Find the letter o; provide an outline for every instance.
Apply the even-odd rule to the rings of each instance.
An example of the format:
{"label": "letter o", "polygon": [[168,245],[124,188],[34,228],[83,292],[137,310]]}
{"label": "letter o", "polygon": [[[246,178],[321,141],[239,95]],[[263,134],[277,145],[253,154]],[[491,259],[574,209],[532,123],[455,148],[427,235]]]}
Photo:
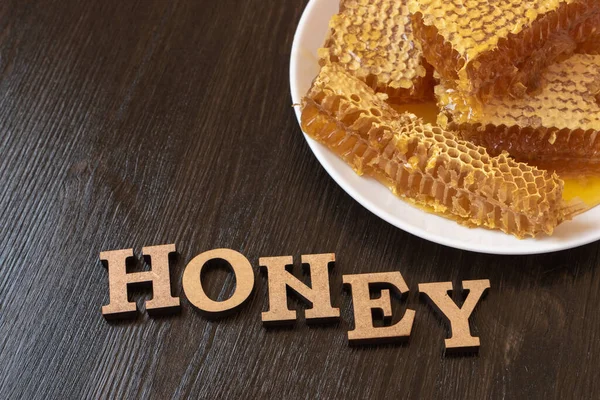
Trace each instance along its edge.
{"label": "letter o", "polygon": [[[252,292],[254,285],[254,273],[251,265],[247,258],[239,252],[229,249],[215,249],[200,254],[191,260],[186,267],[182,279],[182,285],[186,296],[190,303],[201,311],[209,314],[218,315],[234,310],[243,304],[248,298]],[[229,263],[236,277],[236,287],[234,293],[229,299],[222,301],[214,301],[207,296],[202,286],[201,277],[202,270],[208,261],[214,259],[222,259]]]}

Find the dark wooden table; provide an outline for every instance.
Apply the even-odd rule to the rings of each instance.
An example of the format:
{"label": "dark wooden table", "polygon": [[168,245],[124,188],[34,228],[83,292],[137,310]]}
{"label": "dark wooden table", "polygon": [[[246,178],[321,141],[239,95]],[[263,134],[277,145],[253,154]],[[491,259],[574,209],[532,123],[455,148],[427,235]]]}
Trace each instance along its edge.
{"label": "dark wooden table", "polygon": [[[503,257],[469,253],[430,243],[396,229],[365,210],[336,185],[313,156],[301,134],[292,109],[288,85],[288,63],[294,30],[307,0],[285,0],[1,0],[0,17],[0,398],[417,398],[598,398],[600,394],[600,244],[594,244],[561,253],[527,257]],[[258,257],[335,252],[338,260],[331,274],[333,303],[341,309],[341,323],[308,328],[302,318],[293,329],[264,329],[259,316],[268,304],[266,277],[258,271]],[[181,314],[153,319],[143,312],[134,320],[107,323],[99,309],[108,302],[108,275],[99,260],[100,251],[132,247],[139,253],[142,246],[175,243],[181,255],[173,264],[173,292],[182,298]],[[394,303],[396,320],[408,305],[418,312],[408,344],[349,348],[345,332],[353,326],[351,295],[341,287],[342,274],[401,270],[411,290],[407,300]],[[187,303],[181,288],[181,274],[188,261],[203,250],[228,247],[244,253],[256,269],[256,288],[250,302],[235,315],[218,321],[206,320]],[[482,343],[478,356],[444,357],[443,341],[449,330],[417,293],[417,283],[489,278],[493,287],[473,315],[470,324]],[[205,276],[204,287],[213,298],[226,298],[235,287],[232,274],[215,267]],[[152,293],[139,289],[130,294],[141,305]],[[292,298],[290,305],[303,310],[304,305]]]}

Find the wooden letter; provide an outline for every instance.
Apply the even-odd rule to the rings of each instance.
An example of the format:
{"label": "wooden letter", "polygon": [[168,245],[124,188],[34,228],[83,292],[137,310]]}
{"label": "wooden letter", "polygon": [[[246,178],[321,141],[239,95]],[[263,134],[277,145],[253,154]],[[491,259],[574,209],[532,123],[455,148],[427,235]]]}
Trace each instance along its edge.
{"label": "wooden letter", "polygon": [[171,311],[179,308],[180,303],[178,297],[172,297],[171,292],[168,255],[176,251],[174,244],[160,246],[144,247],[142,251],[145,257],[150,257],[151,270],[132,273],[126,273],[126,259],[134,256],[133,249],[129,249],[100,252],[100,259],[108,264],[109,284],[109,304],[102,307],[102,313],[107,318],[126,317],[135,315],[137,310],[136,303],[128,301],[127,285],[138,283],[152,283],[153,299],[146,301],[145,307],[148,312],[157,311]]}
{"label": "wooden letter", "polygon": [[[182,285],[186,296],[190,303],[201,311],[212,316],[220,316],[233,311],[241,306],[249,297],[254,287],[254,273],[251,264],[245,256],[231,249],[214,249],[200,254],[190,261],[185,269],[182,280]],[[222,301],[214,301],[207,296],[202,286],[201,277],[201,272],[206,263],[213,259],[221,259],[229,263],[234,273],[236,281],[235,291],[231,297]]]}
{"label": "wooden letter", "polygon": [[415,310],[407,309],[401,320],[392,326],[380,327],[374,327],[373,322],[372,310],[382,310],[384,317],[392,317],[390,289],[381,289],[381,296],[373,300],[370,296],[369,288],[384,285],[392,285],[401,293],[407,293],[409,290],[400,272],[380,273],[349,275],[343,275],[343,283],[351,287],[353,303],[355,329],[348,332],[348,339],[350,344],[366,344],[406,340],[410,335],[415,315]]}
{"label": "wooden letter", "polygon": [[269,311],[262,313],[262,320],[265,325],[292,323],[296,320],[296,311],[288,309],[287,300],[287,286],[291,289],[305,301],[311,303],[312,308],[305,310],[305,317],[308,322],[325,322],[338,319],[340,315],[339,308],[332,307],[331,302],[328,269],[328,264],[335,261],[335,254],[320,254],[316,255],[301,255],[301,263],[310,265],[311,288],[307,286],[286,270],[286,266],[294,264],[292,256],[260,258],[258,263],[268,272]]}
{"label": "wooden letter", "polygon": [[462,282],[463,289],[470,291],[463,305],[460,309],[448,295],[448,291],[452,291],[452,282],[429,283],[419,284],[419,291],[427,296],[431,301],[433,308],[440,312],[444,318],[450,325],[451,337],[445,340],[445,347],[447,351],[472,351],[477,350],[480,345],[480,341],[478,337],[471,336],[469,324],[469,318],[478,302],[481,297],[490,286],[490,280],[473,280]]}

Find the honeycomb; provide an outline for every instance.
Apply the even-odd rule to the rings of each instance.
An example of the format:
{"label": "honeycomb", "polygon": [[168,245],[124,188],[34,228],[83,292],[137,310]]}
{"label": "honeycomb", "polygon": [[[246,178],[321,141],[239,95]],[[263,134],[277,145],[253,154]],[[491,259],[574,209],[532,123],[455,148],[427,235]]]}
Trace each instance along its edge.
{"label": "honeycomb", "polygon": [[433,100],[433,69],[423,60],[421,46],[413,40],[412,26],[405,0],[343,0],[340,5],[340,12],[330,20],[330,31],[323,48],[319,50],[320,64],[337,63],[379,92],[387,93],[389,102],[397,104],[418,101]]}
{"label": "honeycomb", "polygon": [[484,102],[490,97],[508,95],[519,97],[539,89],[538,74],[546,66],[569,56],[584,42],[593,49],[600,49],[600,42],[588,42],[589,32],[598,28],[600,19],[600,1],[594,0],[408,0],[409,9],[414,15],[414,36],[422,45],[425,58],[446,82],[453,82],[454,88],[475,97]]}
{"label": "honeycomb", "polygon": [[453,133],[425,123],[410,113],[400,115],[387,103],[385,94],[376,94],[371,88],[348,73],[339,64],[324,66],[303,101],[301,123],[304,131],[343,159],[358,173],[373,177],[391,189],[393,193],[419,206],[469,226],[480,226],[500,230],[518,237],[536,236],[542,233],[551,234],[557,225],[582,210],[581,203],[565,203],[562,196],[563,183],[556,175],[512,160],[504,153],[492,158],[484,148],[457,138]]}
{"label": "honeycomb", "polygon": [[500,154],[505,151],[518,160],[527,162],[545,168],[552,168],[560,172],[580,173],[599,172],[600,166],[600,55],[577,54],[566,60],[548,67],[541,75],[542,88],[538,93],[521,98],[491,98],[486,105],[475,104],[461,97],[461,93],[452,89],[448,89],[442,84],[437,87],[438,103],[450,122],[449,128],[458,130],[465,139],[487,148],[492,155]]}

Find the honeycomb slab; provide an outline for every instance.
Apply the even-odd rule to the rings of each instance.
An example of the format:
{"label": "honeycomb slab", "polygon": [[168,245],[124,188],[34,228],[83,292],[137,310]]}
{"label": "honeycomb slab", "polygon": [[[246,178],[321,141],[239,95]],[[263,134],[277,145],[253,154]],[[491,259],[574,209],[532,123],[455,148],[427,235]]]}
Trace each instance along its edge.
{"label": "honeycomb slab", "polygon": [[491,154],[496,155],[506,151],[518,160],[528,162],[546,168],[575,173],[600,174],[600,55],[577,54],[566,60],[550,66],[541,74],[542,90],[534,95],[528,95],[523,98],[492,98],[485,106],[470,102],[462,96],[461,92],[442,86],[435,87],[442,113],[450,120],[449,128],[459,131],[465,139],[487,148]]}
{"label": "honeycomb slab", "polygon": [[379,92],[387,93],[390,103],[399,104],[433,99],[433,69],[423,60],[421,45],[414,40],[410,15],[405,0],[345,0],[340,3],[340,12],[331,19],[329,33],[324,46],[319,52],[321,65],[338,64]]}
{"label": "honeycomb slab", "polygon": [[409,10],[414,14],[414,35],[422,45],[424,56],[446,83],[452,84],[454,88],[485,102],[488,97],[509,95],[519,98],[540,88],[538,73],[548,65],[572,55],[582,46],[591,51],[599,48],[600,42],[589,40],[590,36],[600,25],[600,1],[594,0],[408,0]]}
{"label": "honeycomb slab", "polygon": [[535,236],[543,233],[551,234],[556,226],[581,210],[581,203],[566,204],[563,198],[563,182],[554,174],[512,160],[504,153],[495,157],[490,156],[484,148],[460,139],[453,133],[423,122],[409,113],[400,115],[387,103],[385,94],[378,94],[339,65],[324,66],[303,101],[301,123],[304,131],[342,158],[358,173],[373,177],[391,189],[394,194],[421,207],[469,226],[480,226],[500,230],[518,237]]}

